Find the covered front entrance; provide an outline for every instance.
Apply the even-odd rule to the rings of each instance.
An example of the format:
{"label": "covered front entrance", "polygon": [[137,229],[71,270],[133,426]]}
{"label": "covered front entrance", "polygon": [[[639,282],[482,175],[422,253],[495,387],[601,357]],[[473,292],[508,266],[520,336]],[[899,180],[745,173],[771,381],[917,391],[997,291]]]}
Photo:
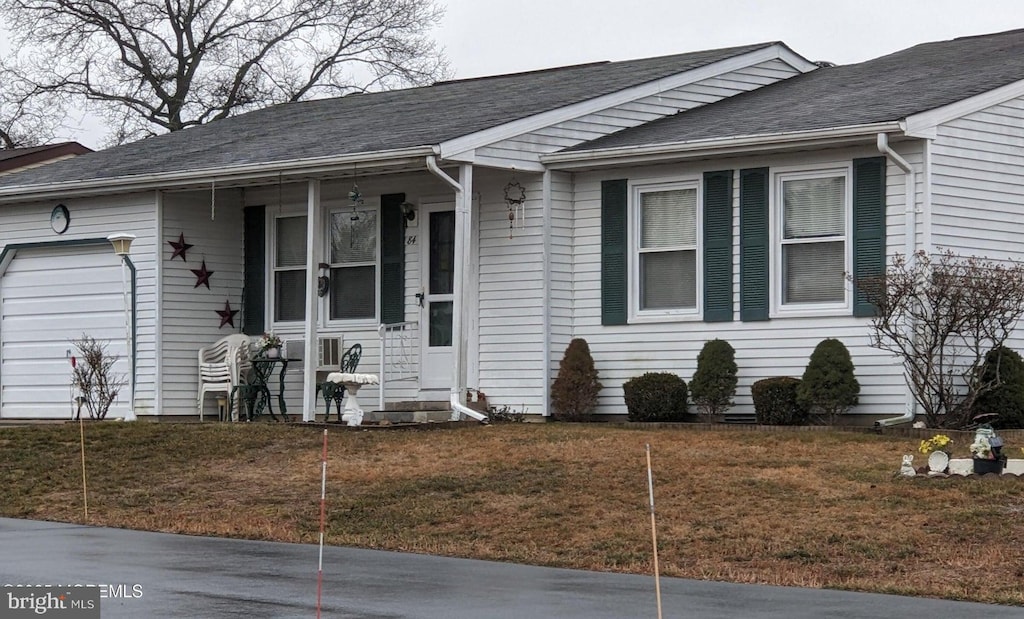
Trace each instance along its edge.
{"label": "covered front entrance", "polygon": [[421,286],[422,299],[420,320],[421,348],[421,389],[425,391],[450,389],[452,384],[453,324],[455,244],[455,206],[449,202],[422,205],[423,223]]}

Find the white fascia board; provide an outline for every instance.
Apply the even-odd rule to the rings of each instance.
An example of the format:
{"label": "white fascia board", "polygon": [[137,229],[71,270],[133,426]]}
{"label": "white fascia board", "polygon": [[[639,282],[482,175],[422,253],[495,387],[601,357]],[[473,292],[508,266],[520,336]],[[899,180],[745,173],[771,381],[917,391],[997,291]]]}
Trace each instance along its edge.
{"label": "white fascia board", "polygon": [[886,122],[806,131],[742,136],[672,143],[621,147],[583,151],[557,152],[542,156],[540,160],[550,168],[562,170],[648,163],[652,161],[749,153],[782,148],[835,146],[869,139],[873,142],[878,133],[902,133],[900,122]]}
{"label": "white fascia board", "polygon": [[361,165],[360,172],[367,172],[373,168],[422,162],[426,156],[437,154],[437,146],[421,146],[411,148],[274,162],[221,167],[90,180],[69,181],[36,185],[14,186],[0,188],[0,204],[56,197],[72,197],[156,189],[174,189],[211,183],[227,183],[263,179],[279,179],[281,174],[292,174],[304,177],[312,175],[349,169],[354,164]]}
{"label": "white fascia board", "polygon": [[1024,95],[1024,80],[1020,80],[1001,87],[937,108],[909,116],[906,120],[908,135],[916,137],[934,137],[937,126],[950,121],[985,109]]}
{"label": "white fascia board", "polygon": [[528,158],[520,159],[514,159],[481,155],[477,154],[475,150],[467,151],[446,159],[444,161],[468,163],[478,166],[508,170],[513,169],[520,171],[543,173],[547,168],[539,160],[539,156],[535,154],[523,153]]}
{"label": "white fascia board", "polygon": [[803,72],[819,68],[780,44],[776,43],[769,46],[694,69],[552,110],[531,116],[440,143],[440,154],[443,159],[453,159],[463,152],[473,150],[487,145],[636,100],[768,61],[778,59]]}

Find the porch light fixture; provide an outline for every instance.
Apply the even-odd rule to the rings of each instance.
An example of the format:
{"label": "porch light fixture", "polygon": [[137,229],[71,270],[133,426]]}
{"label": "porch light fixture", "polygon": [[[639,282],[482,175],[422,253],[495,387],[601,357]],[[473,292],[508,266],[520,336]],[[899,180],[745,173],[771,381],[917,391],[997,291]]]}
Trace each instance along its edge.
{"label": "porch light fixture", "polygon": [[[121,258],[122,264],[122,281],[126,334],[126,349],[131,369],[129,376],[130,399],[128,412],[124,416],[124,421],[133,421],[137,419],[134,412],[135,392],[135,366],[133,320],[136,276],[135,267],[131,260],[129,255],[131,244],[136,238],[134,234],[121,233],[108,236],[107,240],[112,244],[115,254]],[[132,277],[130,290],[128,285],[127,270],[131,271]]]}
{"label": "porch light fixture", "polygon": [[515,167],[512,170],[512,177],[508,184],[504,187],[504,199],[508,207],[509,233],[509,239],[513,238],[513,230],[517,223],[521,229],[525,224],[525,211],[526,189],[517,181]]}
{"label": "porch light fixture", "polygon": [[407,228],[411,222],[415,221],[416,215],[416,209],[415,205],[409,202],[403,202],[400,206],[402,214],[403,224],[403,228]]}

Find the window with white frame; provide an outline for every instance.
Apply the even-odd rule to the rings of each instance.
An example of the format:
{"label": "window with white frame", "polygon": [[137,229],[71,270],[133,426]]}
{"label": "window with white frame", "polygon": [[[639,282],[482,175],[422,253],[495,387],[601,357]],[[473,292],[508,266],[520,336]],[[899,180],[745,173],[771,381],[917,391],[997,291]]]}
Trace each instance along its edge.
{"label": "window with white frame", "polygon": [[777,177],[777,217],[780,241],[779,270],[781,274],[780,298],[781,306],[842,305],[846,303],[847,242],[848,218],[847,174],[845,170],[781,175]]}
{"label": "window with white frame", "polygon": [[696,183],[678,183],[635,187],[634,198],[634,281],[638,283],[633,289],[636,296],[634,304],[639,316],[673,313],[691,313],[697,311],[698,261],[698,188]]}
{"label": "window with white frame", "polygon": [[275,218],[274,233],[274,261],[273,265],[274,293],[274,322],[302,321],[305,317],[306,291],[307,216],[282,216]]}
{"label": "window with white frame", "polygon": [[331,278],[329,316],[331,320],[375,319],[377,305],[378,211],[374,208],[362,208],[358,210],[344,209],[330,212],[329,259]]}

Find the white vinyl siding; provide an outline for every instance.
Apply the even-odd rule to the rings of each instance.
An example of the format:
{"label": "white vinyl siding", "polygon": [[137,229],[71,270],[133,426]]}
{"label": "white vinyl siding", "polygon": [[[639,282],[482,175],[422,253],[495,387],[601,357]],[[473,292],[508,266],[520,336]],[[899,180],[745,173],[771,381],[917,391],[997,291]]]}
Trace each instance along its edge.
{"label": "white vinyl siding", "polygon": [[[1024,261],[1024,130],[1024,97],[1019,97],[937,126],[937,137],[931,144],[931,231],[927,237],[936,252],[947,249],[964,256],[984,256],[990,259]],[[1024,348],[1024,329],[1018,329],[1008,345],[1018,351]]]}
{"label": "white vinyl siding", "polygon": [[[137,237],[131,248],[131,258],[136,267],[137,298],[136,303],[137,336],[136,347],[137,388],[136,393],[136,413],[140,415],[154,415],[156,410],[156,349],[155,317],[157,309],[155,257],[158,250],[155,237],[156,219],[156,198],[154,193],[146,192],[111,197],[62,200],[70,212],[70,226],[64,235],[55,234],[49,224],[50,214],[56,202],[50,201],[8,205],[3,208],[4,223],[0,228],[0,248],[6,245],[79,239],[102,239],[115,232],[132,233]],[[93,302],[88,295],[76,301],[89,307]],[[68,347],[68,343],[64,340],[60,343],[62,354]],[[4,325],[0,324],[0,341],[3,337]],[[5,381],[0,375],[0,388]],[[112,346],[120,345],[112,340]],[[0,287],[4,279],[0,276]]]}
{"label": "white vinyl siding", "polygon": [[[726,339],[736,350],[739,378],[734,414],[753,414],[750,386],[757,380],[771,376],[801,376],[813,350],[820,341],[828,337],[839,338],[850,350],[862,388],[859,405],[853,409],[852,414],[883,415],[900,414],[904,405],[904,380],[900,368],[890,354],[871,347],[868,320],[834,312],[827,315],[783,316],[757,322],[644,322],[618,326],[601,325],[601,180],[626,178],[634,185],[655,182],[668,176],[698,178],[706,171],[767,167],[771,170],[828,170],[848,167],[853,158],[878,156],[874,148],[866,147],[786,155],[770,155],[701,162],[645,166],[575,174],[575,208],[573,258],[574,337],[585,337],[591,349],[603,387],[599,397],[598,414],[626,414],[621,385],[627,380],[647,372],[673,372],[689,382],[696,367],[696,359],[705,341],[716,338]],[[896,166],[887,166],[887,255],[902,249],[904,177]],[[734,174],[733,209],[733,268],[734,312],[739,312],[739,173]],[[920,154],[901,144],[901,154],[913,163],[920,162]]]}
{"label": "white vinyl siding", "polygon": [[477,149],[477,155],[501,161],[536,160],[539,155],[553,152],[661,118],[745,92],[797,75],[800,72],[782,60],[774,59],[699,81],[553,125]]}

